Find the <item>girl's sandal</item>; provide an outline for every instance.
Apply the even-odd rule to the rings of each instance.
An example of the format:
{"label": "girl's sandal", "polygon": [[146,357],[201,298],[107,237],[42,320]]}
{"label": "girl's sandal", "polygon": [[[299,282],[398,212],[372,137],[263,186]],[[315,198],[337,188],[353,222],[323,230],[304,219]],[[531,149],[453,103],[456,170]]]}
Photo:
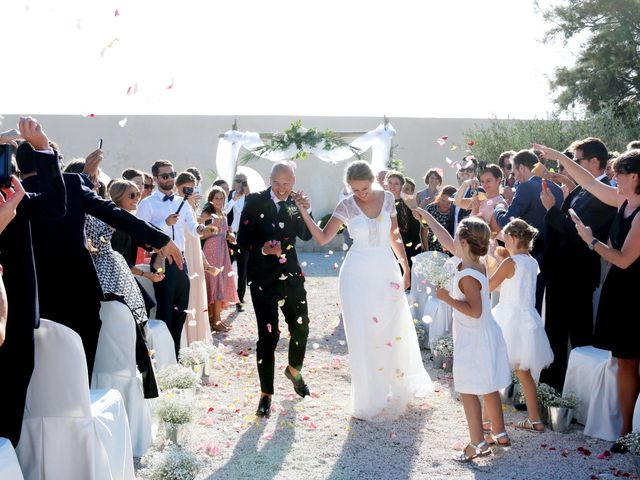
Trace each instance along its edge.
{"label": "girl's sandal", "polygon": [[[472,443],[470,443],[465,447],[461,453],[452,457],[454,461],[465,463],[469,462],[474,459],[480,457],[486,456],[492,454],[492,452],[488,445],[486,441],[482,441],[476,445]],[[466,454],[466,450],[470,445],[474,450],[474,454],[470,456]],[[483,450],[483,447],[487,447],[487,448]]]}
{"label": "girl's sandal", "polygon": [[[543,422],[538,421],[534,422],[527,418],[527,419],[520,421],[515,424],[515,428],[532,432],[537,433],[543,433],[545,430]],[[537,425],[543,425],[543,428],[541,430],[534,427]]]}
{"label": "girl's sandal", "polygon": [[[490,436],[491,441],[487,441],[490,445],[497,446],[503,448],[511,447],[511,441],[506,431],[494,435],[493,433],[489,433],[489,438]],[[499,441],[504,438],[506,438],[506,441]]]}
{"label": "girl's sandal", "polygon": [[483,421],[482,424],[483,433],[484,437],[486,437],[490,436],[491,432],[491,426],[492,422],[489,420],[485,421]]}

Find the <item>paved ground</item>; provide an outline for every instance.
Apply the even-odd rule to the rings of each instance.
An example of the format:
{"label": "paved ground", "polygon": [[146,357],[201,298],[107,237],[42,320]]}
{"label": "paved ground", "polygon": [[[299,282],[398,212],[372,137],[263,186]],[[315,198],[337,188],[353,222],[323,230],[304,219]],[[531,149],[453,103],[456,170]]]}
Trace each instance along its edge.
{"label": "paved ground", "polygon": [[[286,364],[287,337],[284,333],[277,350],[276,389],[273,414],[269,420],[257,420],[254,414],[258,401],[259,388],[255,362],[255,319],[251,306],[233,321],[233,330],[228,334],[213,337],[220,350],[213,385],[205,386],[197,398],[197,420],[189,427],[187,448],[201,453],[206,460],[206,467],[198,478],[219,479],[422,479],[454,478],[459,479],[570,479],[612,478],[633,472],[632,459],[627,455],[598,458],[610,445],[606,442],[585,437],[577,425],[568,434],[518,432],[508,427],[514,447],[468,465],[458,465],[449,459],[467,440],[467,431],[461,404],[452,389],[452,377],[433,367],[428,350],[423,352],[424,362],[437,387],[432,396],[414,404],[404,416],[393,422],[369,423],[351,419],[345,410],[349,396],[348,353],[339,313],[336,264],[341,264],[342,251],[326,256],[322,254],[301,254],[301,261],[306,262],[307,286],[311,328],[304,375],[314,395],[303,401],[293,393],[290,383],[281,373]],[[524,416],[508,407],[505,411],[506,421],[510,424]]]}

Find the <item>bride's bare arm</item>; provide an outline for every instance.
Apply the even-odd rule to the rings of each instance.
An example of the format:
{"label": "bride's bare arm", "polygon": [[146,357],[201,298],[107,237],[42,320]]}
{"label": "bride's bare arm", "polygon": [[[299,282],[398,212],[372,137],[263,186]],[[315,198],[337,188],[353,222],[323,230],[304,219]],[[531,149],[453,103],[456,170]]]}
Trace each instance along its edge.
{"label": "bride's bare arm", "polygon": [[445,249],[453,254],[455,251],[454,241],[452,236],[450,234],[430,213],[425,210],[421,208],[416,208],[415,212],[419,213],[422,218],[427,222],[428,226],[436,237],[440,243]]}
{"label": "bride's bare arm", "polygon": [[300,202],[296,201],[300,214],[312,236],[319,245],[324,245],[330,242],[335,237],[343,223],[344,222],[333,215],[322,230],[314,221],[303,204],[303,201]]}

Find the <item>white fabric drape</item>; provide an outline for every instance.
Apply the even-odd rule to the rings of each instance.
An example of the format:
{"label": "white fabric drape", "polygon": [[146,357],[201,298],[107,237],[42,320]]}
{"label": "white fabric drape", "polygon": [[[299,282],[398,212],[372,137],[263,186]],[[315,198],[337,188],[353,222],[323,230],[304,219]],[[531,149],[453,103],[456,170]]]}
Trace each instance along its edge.
{"label": "white fabric drape", "polygon": [[[219,177],[231,184],[236,171],[238,156],[241,146],[250,151],[265,145],[256,132],[241,132],[229,129],[219,140],[216,157],[216,168]],[[374,171],[385,169],[389,159],[392,137],[396,135],[396,131],[390,123],[381,123],[374,129],[357,138],[348,145],[363,152],[372,149],[372,157],[371,166]],[[352,158],[354,154],[353,150],[347,146],[335,148],[330,150],[325,150],[323,141],[314,147],[303,145],[303,151],[327,162],[339,162]],[[285,150],[279,150],[262,153],[253,152],[258,156],[275,162],[290,159],[299,152],[294,144]]]}

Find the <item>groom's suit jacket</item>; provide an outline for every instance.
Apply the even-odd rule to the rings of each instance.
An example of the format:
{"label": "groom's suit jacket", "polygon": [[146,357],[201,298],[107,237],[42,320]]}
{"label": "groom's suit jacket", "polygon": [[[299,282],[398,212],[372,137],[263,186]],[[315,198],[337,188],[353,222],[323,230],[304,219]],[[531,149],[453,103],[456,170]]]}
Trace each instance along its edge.
{"label": "groom's suit jacket", "polygon": [[[574,223],[568,215],[569,208],[573,208],[584,224],[591,227],[595,237],[606,244],[609,234],[609,230],[616,212],[615,208],[604,203],[578,185],[567,197],[562,204],[561,208],[553,207],[546,212],[545,219],[545,227],[548,240],[545,244],[545,249],[541,266],[548,283],[553,282],[561,285],[567,281],[578,282],[589,286],[592,290],[596,288],[600,281],[600,257],[596,252],[590,251],[587,244],[579,237]],[[604,177],[601,181],[606,185],[610,184],[608,178]]]}
{"label": "groom's suit jacket", "polygon": [[[271,197],[271,187],[263,191],[248,195],[242,212],[237,241],[240,247],[249,253],[249,257],[247,271],[248,281],[256,285],[267,285],[277,282],[281,282],[285,276],[289,280],[304,280],[298,260],[295,247],[297,237],[306,241],[313,237],[305,224],[296,205],[290,198],[286,200],[286,204],[278,213],[278,208]],[[279,259],[274,255],[262,255],[262,249],[265,243],[273,240],[281,242],[282,251],[285,257]]]}

